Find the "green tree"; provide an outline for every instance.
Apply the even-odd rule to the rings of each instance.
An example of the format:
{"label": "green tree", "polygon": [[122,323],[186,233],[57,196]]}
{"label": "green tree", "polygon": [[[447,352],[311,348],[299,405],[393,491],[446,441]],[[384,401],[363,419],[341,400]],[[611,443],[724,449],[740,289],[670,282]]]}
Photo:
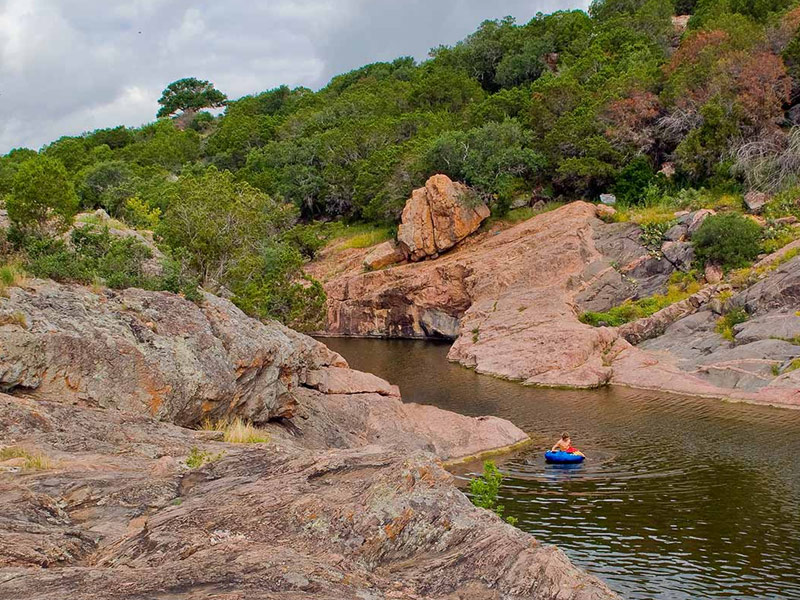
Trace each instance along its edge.
{"label": "green tree", "polygon": [[22,163],[15,174],[12,191],[6,202],[9,218],[21,230],[39,229],[47,225],[52,225],[59,229],[64,229],[70,225],[79,207],[79,201],[65,168],[60,161],[44,156],[38,156]]}
{"label": "green tree", "polygon": [[161,106],[156,116],[160,118],[174,115],[180,112],[191,115],[204,108],[218,108],[224,106],[227,100],[227,96],[215,88],[212,83],[192,77],[178,80],[169,84],[158,101]]}

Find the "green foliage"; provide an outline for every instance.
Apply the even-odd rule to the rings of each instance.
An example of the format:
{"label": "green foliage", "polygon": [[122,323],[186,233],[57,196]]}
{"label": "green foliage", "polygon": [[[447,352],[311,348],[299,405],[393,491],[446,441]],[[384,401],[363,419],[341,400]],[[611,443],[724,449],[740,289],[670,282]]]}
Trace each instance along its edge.
{"label": "green foliage", "polygon": [[628,163],[619,173],[615,181],[613,191],[619,201],[626,204],[634,204],[643,200],[649,186],[654,182],[655,174],[648,158],[642,156],[638,156]]}
{"label": "green foliage", "polygon": [[299,250],[282,238],[295,222],[296,214],[293,207],[275,200],[244,182],[236,182],[230,172],[221,172],[212,167],[196,175],[183,175],[169,191],[169,204],[158,228],[158,233],[171,248],[185,256],[205,287],[213,289],[226,285],[234,294],[234,301],[247,313],[263,318],[276,318],[301,329],[315,329],[321,318],[325,297],[320,284],[304,277],[300,271],[305,260]]}
{"label": "green foliage", "polygon": [[[503,476],[493,461],[488,460],[483,463],[483,474],[476,478],[470,479],[470,494],[472,503],[478,507],[493,511],[502,518],[505,508],[503,505],[498,504],[499,491]],[[516,523],[516,518],[510,516],[505,519],[512,525]]]}
{"label": "green foliage", "polygon": [[206,464],[212,463],[222,458],[225,453],[221,452],[216,454],[203,450],[201,450],[197,447],[192,447],[185,461],[186,466],[192,469],[198,468]]}
{"label": "green foliage", "polygon": [[736,213],[730,213],[707,217],[693,237],[697,258],[701,264],[715,263],[727,269],[744,267],[756,258],[760,250],[761,228],[753,220]]}
{"label": "green foliage", "polygon": [[714,330],[727,340],[732,342],[735,341],[735,332],[734,327],[739,324],[746,322],[749,318],[749,315],[744,308],[736,307],[729,311],[718,319]]}
{"label": "green foliage", "polygon": [[172,115],[180,111],[187,112],[195,112],[204,108],[214,108],[224,106],[227,100],[226,95],[216,89],[210,82],[193,78],[184,78],[169,84],[158,101],[161,106],[156,116],[160,118]]}
{"label": "green foliage", "polygon": [[701,285],[698,280],[695,272],[685,273],[675,272],[672,277],[666,294],[659,294],[633,301],[627,301],[620,305],[612,308],[605,312],[586,312],[580,315],[581,322],[597,327],[602,326],[617,327],[626,323],[651,316],[660,310],[677,302],[684,300],[701,289]]}
{"label": "green foliage", "polygon": [[23,162],[18,168],[13,181],[12,193],[5,199],[9,218],[15,226],[23,230],[41,229],[50,223],[58,229],[65,229],[71,222],[78,209],[78,198],[63,166],[59,161],[45,156],[40,156]]}
{"label": "green foliage", "polygon": [[[777,194],[763,212],[768,219],[800,215],[799,190],[785,188],[798,182],[796,143],[784,113],[800,83],[800,11],[792,0],[603,0],[595,0],[588,11],[560,11],[518,24],[511,18],[486,21],[458,44],[434,49],[429,60],[418,63],[410,57],[370,64],[335,77],[320,91],[283,86],[229,102],[210,82],[189,78],[170,83],[160,100],[159,121],[136,128],[116,127],[58,139],[38,152],[19,148],[0,158],[0,199],[15,220],[15,231],[4,233],[0,245],[4,253],[14,237],[39,232],[39,238],[67,225],[78,206],[101,209],[135,227],[156,229],[172,275],[158,284],[180,290],[188,277],[217,290],[226,288],[250,314],[313,327],[321,312],[322,291],[318,283],[304,279],[300,269],[327,241],[348,236],[341,246],[364,247],[391,235],[409,195],[433,173],[444,173],[473,187],[477,197],[491,204],[494,222],[510,223],[533,214],[528,208],[504,215],[514,199],[545,187],[555,204],[613,191],[619,200],[616,220],[642,224],[645,241],[655,252],[674,211],[707,207],[741,212],[741,191],[752,188]],[[752,225],[748,234],[728,241],[738,249],[723,249],[724,239],[700,241],[699,257],[741,264],[752,256]],[[77,258],[74,266],[55,265],[55,254],[65,259],[76,251],[71,245],[35,259],[41,271],[84,279],[101,267]],[[788,240],[787,230],[769,225],[761,249],[773,249]],[[688,31],[678,38],[670,16],[692,12]],[[678,170],[671,180],[653,173],[668,161]],[[364,231],[342,233],[343,223],[358,223]],[[202,111],[225,106],[224,114]],[[127,274],[117,284],[137,280]],[[753,185],[759,176],[770,185]]]}

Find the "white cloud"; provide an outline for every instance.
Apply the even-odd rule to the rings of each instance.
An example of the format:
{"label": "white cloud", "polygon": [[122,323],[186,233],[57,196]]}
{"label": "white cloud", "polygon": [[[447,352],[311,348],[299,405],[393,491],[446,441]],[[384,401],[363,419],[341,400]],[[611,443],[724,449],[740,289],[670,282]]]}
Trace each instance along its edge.
{"label": "white cloud", "polygon": [[59,137],[120,124],[135,126],[153,119],[161,91],[170,81],[190,75],[210,80],[232,98],[282,85],[320,87],[332,76],[367,63],[408,55],[423,59],[432,45],[455,42],[474,30],[483,19],[513,14],[523,23],[537,13],[568,7],[586,8],[587,0],[451,0],[260,0],[124,0],[0,0],[0,154],[20,145],[36,148]]}

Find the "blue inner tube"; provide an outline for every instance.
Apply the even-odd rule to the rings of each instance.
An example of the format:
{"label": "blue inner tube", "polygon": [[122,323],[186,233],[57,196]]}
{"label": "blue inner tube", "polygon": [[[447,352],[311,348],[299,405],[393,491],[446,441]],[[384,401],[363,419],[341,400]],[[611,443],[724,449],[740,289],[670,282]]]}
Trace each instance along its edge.
{"label": "blue inner tube", "polygon": [[583,461],[585,457],[577,454],[569,453],[562,451],[548,451],[544,453],[546,461],[550,463],[579,463]]}

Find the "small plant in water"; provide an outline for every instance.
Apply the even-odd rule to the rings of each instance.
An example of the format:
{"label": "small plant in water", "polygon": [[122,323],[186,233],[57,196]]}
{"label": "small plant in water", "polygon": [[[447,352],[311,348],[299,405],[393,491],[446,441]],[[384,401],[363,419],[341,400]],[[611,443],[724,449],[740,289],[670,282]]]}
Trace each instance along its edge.
{"label": "small plant in water", "polygon": [[[500,486],[504,477],[497,467],[494,461],[485,461],[483,467],[483,474],[477,478],[473,478],[470,482],[470,488],[471,500],[474,505],[490,510],[502,518],[505,510],[504,505],[498,504],[498,497]],[[515,525],[517,521],[516,517],[509,516],[504,518],[510,524]]]}

